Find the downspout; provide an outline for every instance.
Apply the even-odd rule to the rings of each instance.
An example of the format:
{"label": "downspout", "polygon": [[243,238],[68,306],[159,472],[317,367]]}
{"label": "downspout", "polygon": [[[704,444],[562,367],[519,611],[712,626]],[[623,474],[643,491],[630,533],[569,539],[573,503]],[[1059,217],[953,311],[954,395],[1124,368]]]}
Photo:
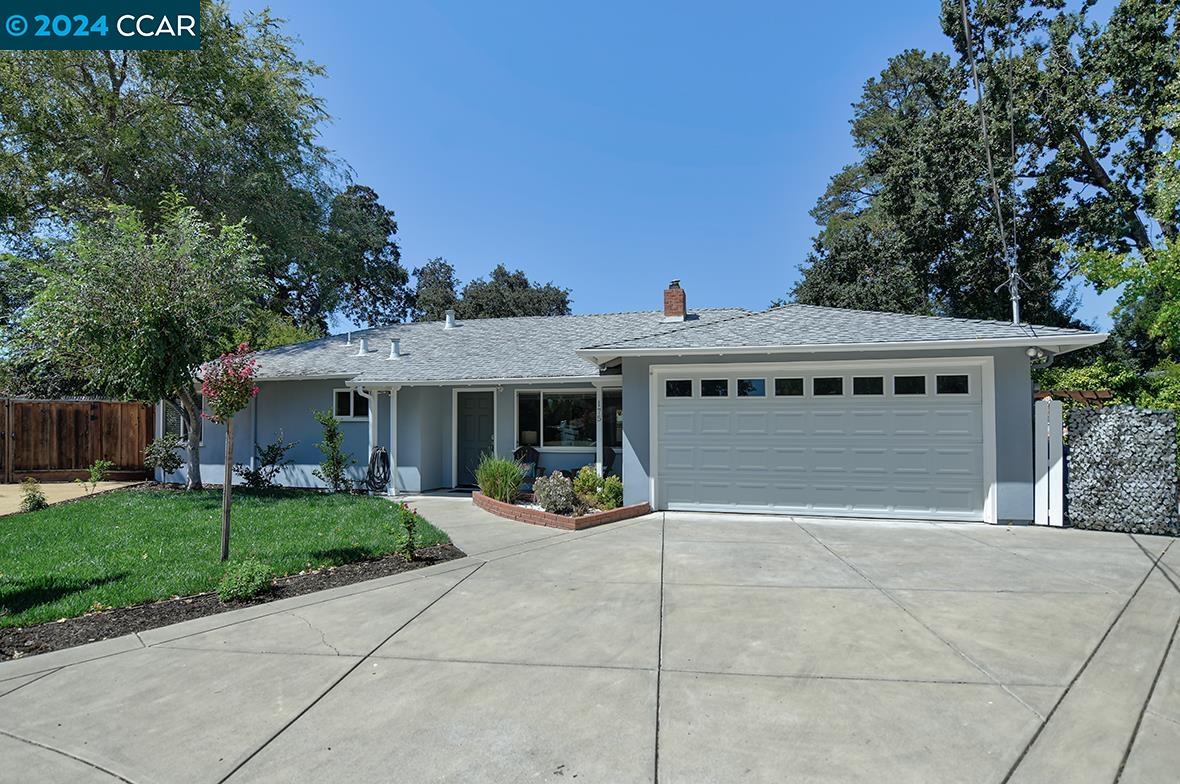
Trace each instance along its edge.
{"label": "downspout", "polygon": [[365,462],[366,466],[371,457],[377,441],[377,413],[375,409],[375,400],[378,393],[366,391],[361,385],[354,388],[358,394],[369,401],[368,434],[368,450]]}
{"label": "downspout", "polygon": [[250,464],[252,469],[257,470],[258,440],[258,394],[252,398],[252,405],[251,414],[252,424]]}
{"label": "downspout", "polygon": [[397,482],[398,472],[397,418],[398,385],[390,387],[390,447],[389,451],[390,461],[390,477],[388,489],[389,494],[394,496],[398,494]]}

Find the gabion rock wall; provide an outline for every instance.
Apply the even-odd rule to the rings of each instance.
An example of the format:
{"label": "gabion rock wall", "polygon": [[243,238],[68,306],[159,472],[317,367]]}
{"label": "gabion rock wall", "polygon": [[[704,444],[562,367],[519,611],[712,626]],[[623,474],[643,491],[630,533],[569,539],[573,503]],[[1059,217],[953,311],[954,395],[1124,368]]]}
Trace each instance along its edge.
{"label": "gabion rock wall", "polygon": [[1071,524],[1080,528],[1137,533],[1178,534],[1180,530],[1177,508],[1178,502],[1176,420],[1174,412],[1141,410],[1127,405],[1100,409],[1076,409],[1069,414],[1068,452],[1067,512]]}

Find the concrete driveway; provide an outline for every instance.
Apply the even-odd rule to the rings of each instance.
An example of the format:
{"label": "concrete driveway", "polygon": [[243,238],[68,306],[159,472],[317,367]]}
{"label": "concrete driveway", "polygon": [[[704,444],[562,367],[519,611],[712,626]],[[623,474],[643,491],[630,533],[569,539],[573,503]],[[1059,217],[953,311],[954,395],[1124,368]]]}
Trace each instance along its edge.
{"label": "concrete driveway", "polygon": [[420,500],[420,510],[447,530],[471,557],[420,571],[0,665],[0,781],[256,782],[333,781],[826,782],[1172,782],[1180,768],[1180,655],[1173,646],[1180,613],[1180,548],[1163,538],[1028,528],[865,522],[812,522],[713,515],[658,515],[572,534],[488,517],[459,497]]}

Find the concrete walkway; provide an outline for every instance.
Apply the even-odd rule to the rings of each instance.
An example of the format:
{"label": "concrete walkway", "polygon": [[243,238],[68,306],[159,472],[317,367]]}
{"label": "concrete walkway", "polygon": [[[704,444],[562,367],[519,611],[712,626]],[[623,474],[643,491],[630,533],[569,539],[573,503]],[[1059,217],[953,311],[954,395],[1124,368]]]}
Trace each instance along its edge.
{"label": "concrete walkway", "polygon": [[1046,529],[662,514],[571,534],[494,519],[458,497],[418,500],[420,511],[445,529],[471,557],[423,570],[0,665],[0,781],[136,782],[488,782],[561,781],[602,782],[1171,782],[1180,768],[1180,655],[1174,642],[1180,614],[1180,550],[1169,539]]}

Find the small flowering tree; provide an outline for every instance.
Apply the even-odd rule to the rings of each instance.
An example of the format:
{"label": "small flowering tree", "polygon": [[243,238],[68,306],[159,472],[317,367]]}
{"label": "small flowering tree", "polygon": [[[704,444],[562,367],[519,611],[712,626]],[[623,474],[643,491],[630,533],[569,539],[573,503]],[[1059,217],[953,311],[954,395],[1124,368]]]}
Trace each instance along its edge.
{"label": "small flowering tree", "polygon": [[242,343],[235,350],[221,355],[218,360],[207,363],[201,370],[201,391],[209,412],[205,416],[212,421],[226,426],[221,545],[221,561],[229,559],[230,516],[233,455],[233,416],[244,408],[259,391],[255,384],[256,362],[247,343]]}

